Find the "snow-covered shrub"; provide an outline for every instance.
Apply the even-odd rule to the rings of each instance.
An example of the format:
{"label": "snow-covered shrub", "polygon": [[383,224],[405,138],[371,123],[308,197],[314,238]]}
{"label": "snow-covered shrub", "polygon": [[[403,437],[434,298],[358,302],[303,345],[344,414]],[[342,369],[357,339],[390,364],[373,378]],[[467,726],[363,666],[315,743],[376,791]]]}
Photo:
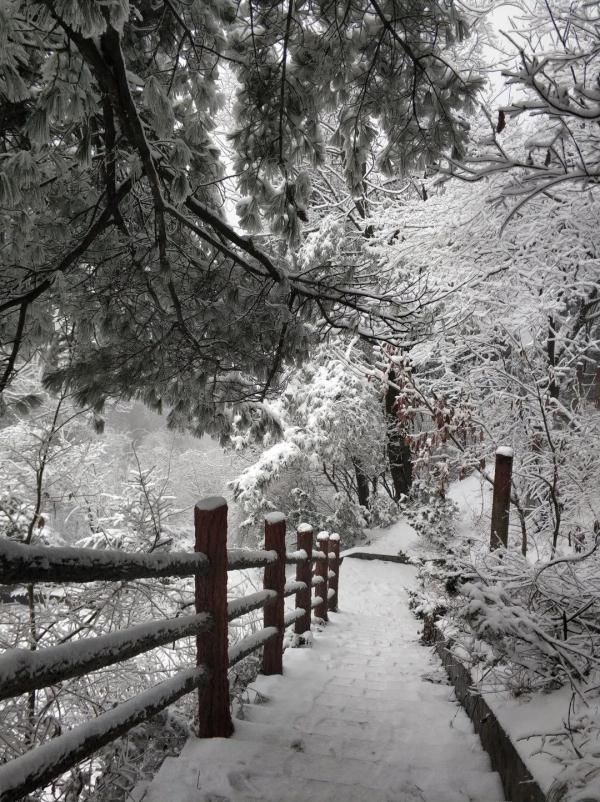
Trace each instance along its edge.
{"label": "snow-covered shrub", "polygon": [[440,498],[439,496],[426,494],[426,496],[417,496],[413,499],[405,499],[401,506],[402,511],[411,525],[425,540],[444,553],[454,544],[455,532],[455,519],[457,511],[456,505],[450,498]]}
{"label": "snow-covered shrub", "polygon": [[385,493],[380,490],[377,494],[373,494],[370,500],[368,512],[369,527],[386,527],[397,521],[400,513],[400,509],[399,504],[392,499],[389,494]]}
{"label": "snow-covered shrub", "polygon": [[467,639],[472,633],[487,646],[488,662],[495,667],[488,680],[505,685],[517,693],[534,689],[548,690],[567,683],[579,693],[584,692],[589,677],[600,673],[600,634],[596,625],[597,613],[598,539],[590,550],[581,554],[567,554],[550,561],[531,563],[514,551],[498,550],[477,566],[464,566],[465,571],[471,570],[471,578],[460,586],[462,601],[460,617],[468,626],[463,630]]}
{"label": "snow-covered shrub", "polygon": [[323,528],[331,532],[340,533],[344,547],[349,547],[360,541],[364,535],[364,530],[370,523],[369,511],[354,500],[349,498],[344,494],[336,494],[332,501],[333,512],[325,517]]}

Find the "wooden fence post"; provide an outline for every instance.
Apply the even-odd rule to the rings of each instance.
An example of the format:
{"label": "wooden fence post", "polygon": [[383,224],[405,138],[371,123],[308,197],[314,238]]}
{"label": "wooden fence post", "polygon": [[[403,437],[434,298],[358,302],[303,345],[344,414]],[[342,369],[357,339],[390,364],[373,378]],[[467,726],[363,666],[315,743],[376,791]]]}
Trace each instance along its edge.
{"label": "wooden fence post", "polygon": [[278,636],[267,642],[264,646],[263,650],[262,673],[266,675],[282,674],[282,666],[283,640],[285,630],[284,621],[284,589],[286,580],[285,571],[286,545],[285,547],[286,521],[283,514],[274,512],[265,516],[265,550],[275,550],[278,557],[277,561],[266,566],[264,572],[264,588],[277,591],[277,599],[264,607],[264,627],[277,627],[279,631]]}
{"label": "wooden fence post", "polygon": [[227,503],[222,497],[207,497],[197,503],[194,510],[195,532],[195,551],[205,553],[210,563],[209,573],[204,577],[195,576],[195,601],[197,613],[208,612],[213,616],[214,624],[212,630],[197,635],[197,665],[206,664],[210,673],[209,682],[198,690],[198,737],[229,737],[234,730],[230,712],[228,669],[227,569]]}
{"label": "wooden fence post", "polygon": [[296,564],[296,580],[305,583],[306,589],[297,591],[295,604],[297,608],[305,609],[305,614],[295,622],[295,634],[299,636],[306,632],[310,632],[311,627],[312,569],[313,531],[312,527],[307,524],[300,524],[297,531],[297,549],[306,551],[308,561]]}
{"label": "wooden fence post", "polygon": [[512,448],[506,447],[499,447],[496,452],[496,458],[494,482],[493,502],[491,520],[490,551],[501,547],[507,548],[508,532],[513,454]]}
{"label": "wooden fence post", "polygon": [[325,555],[325,560],[320,560],[316,561],[315,572],[316,575],[322,577],[323,581],[316,586],[315,591],[315,595],[321,597],[322,601],[315,609],[315,616],[325,621],[328,621],[327,607],[328,605],[328,578],[329,562],[328,558],[329,548],[329,532],[323,531],[317,535],[318,550],[322,551]]}
{"label": "wooden fence post", "polygon": [[334,556],[329,563],[331,570],[336,574],[329,579],[329,588],[334,591],[328,601],[328,610],[332,612],[337,612],[338,608],[338,595],[339,583],[340,561],[339,557],[340,547],[340,538],[339,534],[334,533],[329,536],[329,547]]}

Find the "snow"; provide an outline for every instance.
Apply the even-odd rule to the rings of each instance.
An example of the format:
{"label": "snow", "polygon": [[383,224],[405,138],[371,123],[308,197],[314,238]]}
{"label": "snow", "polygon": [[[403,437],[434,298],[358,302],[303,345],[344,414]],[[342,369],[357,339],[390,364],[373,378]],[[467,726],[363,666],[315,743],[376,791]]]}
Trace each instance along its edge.
{"label": "snow", "polygon": [[[241,705],[232,739],[189,740],[179,758],[167,758],[148,790],[143,802],[164,802],[165,798],[186,802],[251,802],[438,802],[497,801],[504,799],[501,784],[447,681],[434,652],[418,643],[419,623],[407,609],[408,590],[417,586],[415,566],[374,560],[368,562],[346,559],[341,576],[339,612],[329,614],[329,624],[313,626],[311,647],[285,650],[283,676],[259,676],[247,691],[258,703]],[[389,554],[396,554],[417,536],[402,524],[385,532],[372,550],[385,553],[382,540],[390,547]]]}
{"label": "snow", "polygon": [[283,512],[272,511],[274,512],[267,513],[264,517],[264,522],[270,525],[280,523],[286,521],[286,516]]}
{"label": "snow", "polygon": [[204,511],[212,511],[221,507],[227,506],[227,502],[225,498],[220,496],[208,496],[198,501],[195,505],[197,509]]}
{"label": "snow", "polygon": [[284,626],[286,627],[290,625],[305,615],[305,610],[302,608],[294,608],[296,609],[287,612],[284,617]]}
{"label": "snow", "polygon": [[339,557],[346,557],[358,552],[386,554],[393,556],[400,554],[420,554],[422,547],[419,537],[413,528],[407,522],[400,521],[390,528],[375,528],[368,530],[369,542],[342,551]]}
{"label": "snow", "polygon": [[322,531],[318,533],[317,537],[317,541],[320,542],[328,541],[329,539],[329,533],[325,531]]}
{"label": "snow", "polygon": [[300,523],[298,527],[297,528],[297,532],[301,533],[312,532],[313,528],[311,524],[305,523]]}
{"label": "snow", "polygon": [[284,592],[286,595],[290,595],[296,592],[306,589],[306,584],[302,581],[288,580],[284,587]]}
{"label": "snow", "polygon": [[511,447],[503,446],[499,446],[496,451],[496,455],[503,456],[511,458],[514,456],[514,451]]}
{"label": "snow", "polygon": [[340,541],[340,535],[336,533],[334,533],[329,536],[329,540],[337,542]]}
{"label": "snow", "polygon": [[557,765],[553,758],[550,746],[545,751],[544,746],[547,740],[546,733],[559,732],[565,728],[565,710],[569,709],[572,692],[569,688],[564,688],[549,694],[540,695],[537,699],[525,698],[515,698],[506,693],[495,694],[489,693],[484,694],[486,701],[505,730],[510,733],[512,741],[520,755],[534,776],[544,793],[548,793],[556,777]]}
{"label": "snow", "polygon": [[262,550],[240,549],[235,549],[228,549],[227,553],[228,561],[228,571],[236,570],[245,568],[262,567],[266,564],[276,562],[278,558],[276,550]]}

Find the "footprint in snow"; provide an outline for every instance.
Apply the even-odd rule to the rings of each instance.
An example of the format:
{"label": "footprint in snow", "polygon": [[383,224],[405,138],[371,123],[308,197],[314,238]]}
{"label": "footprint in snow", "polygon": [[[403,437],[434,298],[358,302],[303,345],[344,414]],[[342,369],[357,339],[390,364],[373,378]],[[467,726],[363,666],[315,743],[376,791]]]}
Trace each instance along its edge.
{"label": "footprint in snow", "polygon": [[426,802],[426,798],[421,788],[414,784],[410,783],[388,795],[385,802]]}
{"label": "footprint in snow", "polygon": [[[259,794],[258,790],[254,787],[250,781],[250,774],[245,771],[232,771],[227,773],[227,778],[232,788],[236,791],[247,794],[254,795]],[[230,802],[230,800],[224,797],[224,802]]]}

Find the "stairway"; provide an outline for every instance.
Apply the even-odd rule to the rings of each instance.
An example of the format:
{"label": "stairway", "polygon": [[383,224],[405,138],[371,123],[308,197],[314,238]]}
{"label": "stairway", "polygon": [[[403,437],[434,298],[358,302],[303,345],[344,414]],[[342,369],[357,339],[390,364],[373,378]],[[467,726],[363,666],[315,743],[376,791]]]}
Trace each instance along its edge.
{"label": "stairway", "polygon": [[335,802],[498,802],[504,798],[501,784],[463,711],[458,705],[437,658],[417,641],[419,625],[407,609],[406,589],[415,583],[414,567],[379,561],[365,562],[349,559],[344,560],[340,610],[315,637],[312,647],[285,651],[283,676],[259,677],[252,686],[256,701],[241,708],[232,739],[189,740],[179,758],[168,758],[150,785],[136,792],[136,802]]}

